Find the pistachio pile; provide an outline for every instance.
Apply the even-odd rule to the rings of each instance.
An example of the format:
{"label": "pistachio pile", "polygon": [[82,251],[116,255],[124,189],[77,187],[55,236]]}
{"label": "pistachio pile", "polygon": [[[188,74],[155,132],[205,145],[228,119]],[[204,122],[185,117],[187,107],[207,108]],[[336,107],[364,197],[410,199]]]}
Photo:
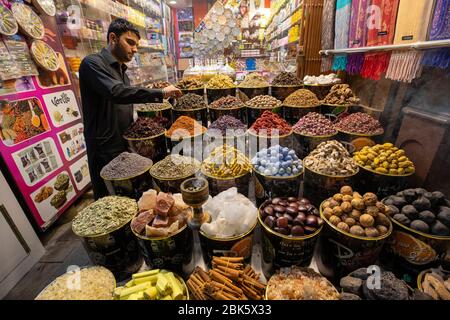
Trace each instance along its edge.
{"label": "pistachio pile", "polygon": [[257,73],[249,73],[245,78],[239,85],[239,87],[244,88],[267,87],[269,84],[267,80],[262,76]]}
{"label": "pistachio pile", "polygon": [[130,221],[138,211],[138,206],[136,201],[127,197],[111,196],[107,196],[96,201],[81,211],[74,219],[72,223],[72,228],[75,234],[82,237],[87,237],[104,234],[115,230]]}
{"label": "pistachio pile", "polygon": [[337,194],[323,202],[322,207],[322,211],[324,218],[343,232],[362,237],[369,237],[374,238],[385,235],[391,227],[391,223],[388,217],[391,213],[389,208],[379,201],[376,195],[372,193],[365,193],[362,197],[358,192],[354,192],[350,186],[343,186]]}
{"label": "pistachio pile", "polygon": [[267,95],[259,95],[246,102],[247,106],[252,108],[267,109],[272,109],[281,106],[282,102],[275,98],[271,96]]}
{"label": "pistachio pile", "polygon": [[335,176],[348,176],[356,174],[358,171],[358,165],[351,157],[346,148],[339,142],[335,140],[330,140],[332,141],[323,142],[304,159],[304,166],[313,171],[324,175]]}
{"label": "pistachio pile", "polygon": [[329,93],[325,98],[323,102],[326,104],[341,105],[359,104],[360,100],[355,95],[348,84],[337,84],[332,87]]}

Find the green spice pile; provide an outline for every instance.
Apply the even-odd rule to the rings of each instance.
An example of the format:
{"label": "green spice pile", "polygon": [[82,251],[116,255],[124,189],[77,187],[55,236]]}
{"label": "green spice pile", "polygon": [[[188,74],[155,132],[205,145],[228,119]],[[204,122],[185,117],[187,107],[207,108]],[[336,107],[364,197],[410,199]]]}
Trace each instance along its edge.
{"label": "green spice pile", "polygon": [[181,178],[195,174],[200,168],[200,162],[193,158],[183,156],[174,154],[176,155],[170,155],[158,162],[151,168],[150,173],[153,176],[158,178],[167,179]]}
{"label": "green spice pile", "polygon": [[112,231],[124,225],[134,217],[138,211],[138,206],[136,201],[127,197],[107,196],[96,201],[78,213],[72,223],[72,228],[75,234],[82,237],[87,237],[104,234]]}

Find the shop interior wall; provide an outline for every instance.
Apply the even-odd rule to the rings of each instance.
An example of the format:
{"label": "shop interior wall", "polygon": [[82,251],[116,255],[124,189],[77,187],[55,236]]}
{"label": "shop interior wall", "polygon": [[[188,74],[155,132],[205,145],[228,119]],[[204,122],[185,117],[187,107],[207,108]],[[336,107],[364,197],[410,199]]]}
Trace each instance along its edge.
{"label": "shop interior wall", "polygon": [[[383,141],[391,141],[398,144],[405,144],[409,145],[414,158],[430,162],[419,167],[419,177],[414,180],[418,185],[422,185],[426,188],[434,190],[440,190],[450,197],[450,131],[449,127],[450,117],[450,78],[447,70],[443,70],[431,68],[425,68],[421,77],[410,83],[404,83],[383,79],[376,81],[364,79],[359,76],[350,76],[346,79],[356,94],[360,97],[362,105],[371,107],[379,114],[380,120],[385,130]],[[421,111],[430,117],[425,118],[409,117],[405,116],[405,108],[413,108]],[[433,117],[440,120],[433,122]]]}

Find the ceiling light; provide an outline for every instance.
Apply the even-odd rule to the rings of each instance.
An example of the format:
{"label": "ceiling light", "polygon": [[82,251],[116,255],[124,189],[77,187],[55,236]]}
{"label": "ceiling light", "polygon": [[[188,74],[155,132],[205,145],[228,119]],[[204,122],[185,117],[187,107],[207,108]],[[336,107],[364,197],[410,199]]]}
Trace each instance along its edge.
{"label": "ceiling light", "polygon": [[173,0],[168,2],[170,3],[169,4],[175,5],[177,2],[178,1]]}

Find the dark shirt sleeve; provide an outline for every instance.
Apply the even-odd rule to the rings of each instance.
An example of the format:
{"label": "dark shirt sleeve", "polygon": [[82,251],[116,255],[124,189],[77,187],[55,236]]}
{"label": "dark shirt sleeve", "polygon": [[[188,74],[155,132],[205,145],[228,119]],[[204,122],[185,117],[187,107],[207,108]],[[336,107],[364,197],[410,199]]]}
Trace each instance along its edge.
{"label": "dark shirt sleeve", "polygon": [[141,103],[158,102],[163,102],[163,91],[158,89],[149,89],[142,87],[132,86],[124,84],[122,81],[118,80],[95,59],[85,58],[80,67],[80,81],[88,81],[91,87],[102,96],[111,100],[115,103],[120,104]]}

